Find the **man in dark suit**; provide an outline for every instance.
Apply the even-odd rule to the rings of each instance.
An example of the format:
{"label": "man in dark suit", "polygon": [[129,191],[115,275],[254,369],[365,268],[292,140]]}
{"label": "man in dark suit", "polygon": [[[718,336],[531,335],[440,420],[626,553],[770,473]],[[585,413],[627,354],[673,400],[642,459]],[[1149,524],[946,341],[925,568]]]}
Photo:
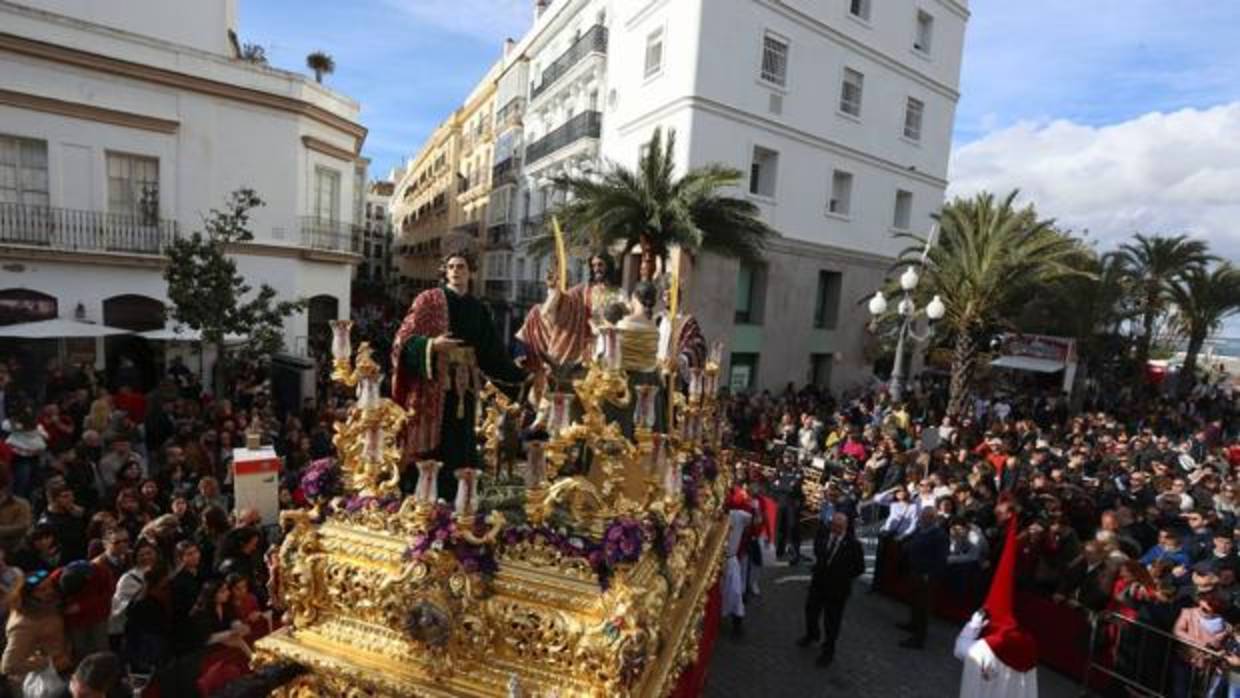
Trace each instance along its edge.
{"label": "man in dark suit", "polygon": [[829,527],[819,527],[814,544],[815,562],[805,608],[806,634],[798,640],[798,645],[806,647],[820,639],[820,616],[823,634],[821,652],[817,660],[818,666],[827,667],[833,661],[836,642],[839,633],[845,606],[851,591],[854,579],[863,573],[865,566],[863,550],[858,540],[853,536],[847,515],[837,512],[832,517]]}
{"label": "man in dark suit", "polygon": [[949,537],[938,521],[937,513],[933,507],[926,507],[920,511],[916,528],[903,544],[907,562],[911,589],[910,596],[910,621],[900,627],[913,635],[900,643],[901,648],[920,649],[924,647],[928,630],[928,621],[934,583],[938,581],[946,569],[950,543]]}

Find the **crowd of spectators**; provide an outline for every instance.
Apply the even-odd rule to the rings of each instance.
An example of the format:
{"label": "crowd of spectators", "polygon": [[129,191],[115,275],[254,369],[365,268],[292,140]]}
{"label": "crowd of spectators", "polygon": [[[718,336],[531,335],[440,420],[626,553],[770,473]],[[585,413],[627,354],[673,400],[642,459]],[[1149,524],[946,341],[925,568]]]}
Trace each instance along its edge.
{"label": "crowd of spectators", "polygon": [[1093,651],[1135,680],[1174,696],[1225,691],[1229,672],[1240,663],[1240,443],[1236,389],[1228,382],[1203,383],[1186,395],[1091,394],[1077,410],[1056,390],[979,394],[957,418],[944,416],[945,390],[928,382],[913,385],[903,402],[893,402],[881,391],[844,402],[810,389],[736,396],[729,413],[734,442],[761,462],[778,465],[773,477],[754,476],[751,488],[767,493],[779,507],[779,549],[793,534],[798,520],[812,520],[818,512],[806,510],[806,489],[820,493],[811,503],[825,511],[847,511],[878,536],[875,590],[901,578],[914,608],[907,647],[921,647],[925,634],[924,605],[930,604],[930,588],[970,610],[980,605],[1002,546],[1003,524],[1011,513],[1018,520],[1018,576],[1021,588],[1091,614],[1113,614],[1183,642],[1145,642],[1140,652],[1113,636]]}
{"label": "crowd of spectators", "polygon": [[179,696],[212,695],[247,672],[252,643],[278,624],[280,614],[269,593],[269,559],[280,532],[251,509],[236,509],[232,495],[231,464],[233,448],[244,445],[250,432],[285,458],[279,498],[286,507],[297,503],[299,473],[314,459],[331,455],[331,402],[321,410],[313,399],[281,421],[276,418],[261,367],[244,364],[233,367],[228,398],[213,398],[186,367],[175,360],[151,391],[139,390],[137,376],[116,370],[111,385],[88,367],[24,366],[14,357],[0,357],[0,609],[7,619],[0,662],[0,695],[19,695],[31,674],[90,678],[96,696],[147,684],[149,695]]}

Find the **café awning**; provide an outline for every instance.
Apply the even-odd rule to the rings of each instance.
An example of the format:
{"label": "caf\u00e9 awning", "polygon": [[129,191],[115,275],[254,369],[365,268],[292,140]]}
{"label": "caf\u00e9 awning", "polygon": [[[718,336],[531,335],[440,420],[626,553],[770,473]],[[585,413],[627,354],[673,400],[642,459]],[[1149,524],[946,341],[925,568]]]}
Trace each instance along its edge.
{"label": "caf\u00e9 awning", "polygon": [[0,326],[0,338],[43,339],[92,338],[128,334],[132,333],[128,330],[104,325],[61,318],[44,320]]}
{"label": "caf\u00e9 awning", "polygon": [[1005,355],[994,359],[990,365],[997,368],[1004,368],[1045,373],[1055,373],[1065,369],[1065,364],[1060,361],[1013,355]]}

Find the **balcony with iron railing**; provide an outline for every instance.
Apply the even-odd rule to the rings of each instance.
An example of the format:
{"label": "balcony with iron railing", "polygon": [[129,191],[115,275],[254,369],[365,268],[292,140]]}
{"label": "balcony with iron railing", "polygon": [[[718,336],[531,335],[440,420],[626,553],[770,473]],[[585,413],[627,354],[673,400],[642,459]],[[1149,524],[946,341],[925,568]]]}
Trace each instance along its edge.
{"label": "balcony with iron railing", "polygon": [[578,114],[527,147],[525,154],[526,165],[531,165],[541,159],[573,143],[586,138],[599,139],[601,132],[602,113],[598,111],[585,111]]}
{"label": "balcony with iron railing", "polygon": [[533,88],[530,99],[535,99],[584,58],[592,54],[606,54],[608,41],[608,29],[601,25],[595,25],[578,39],[562,54],[542,71],[539,84]]}
{"label": "balcony with iron railing", "polygon": [[514,97],[496,113],[495,124],[496,131],[501,131],[508,128],[521,125],[525,107],[525,100],[521,97]]}
{"label": "balcony with iron railing", "polygon": [[508,300],[510,294],[512,282],[504,279],[486,279],[484,286],[484,294],[488,299],[499,300]]}
{"label": "balcony with iron railing", "polygon": [[169,243],[178,235],[177,221],[160,219],[158,217],[60,208],[13,203],[0,203],[0,245],[7,244],[44,248],[63,251],[77,251],[155,255],[162,255]]}
{"label": "balcony with iron railing", "polygon": [[307,249],[352,254],[360,254],[361,246],[361,227],[347,222],[320,218],[315,216],[302,216],[299,220],[302,246]]}
{"label": "balcony with iron railing", "polygon": [[514,238],[513,226],[506,223],[492,225],[487,232],[487,249],[512,249]]}
{"label": "balcony with iron railing", "polygon": [[517,282],[517,301],[523,303],[538,303],[542,301],[546,294],[546,284],[543,282],[528,280],[522,280]]}
{"label": "balcony with iron railing", "polygon": [[492,169],[492,187],[497,188],[503,185],[516,182],[520,173],[521,159],[515,156],[510,156],[496,164]]}

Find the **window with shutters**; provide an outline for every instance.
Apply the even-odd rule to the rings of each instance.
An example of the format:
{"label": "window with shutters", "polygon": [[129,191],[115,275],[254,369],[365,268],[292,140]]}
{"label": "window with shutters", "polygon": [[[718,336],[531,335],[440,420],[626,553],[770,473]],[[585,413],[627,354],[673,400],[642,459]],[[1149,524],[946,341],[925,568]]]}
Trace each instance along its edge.
{"label": "window with shutters", "polygon": [[924,102],[910,96],[907,100],[904,122],[903,133],[905,138],[915,141],[920,141],[921,137],[924,108]]}
{"label": "window with shutters", "polygon": [[15,204],[27,206],[45,207],[49,205],[48,166],[47,143],[43,140],[30,139],[4,135],[0,135],[0,203]]}
{"label": "window with shutters", "polygon": [[340,177],[340,173],[335,170],[317,165],[315,169],[315,217],[322,221],[339,221]]}
{"label": "window with shutters", "polygon": [[814,319],[813,326],[818,329],[835,329],[837,324],[842,284],[842,273],[820,270],[818,277],[818,283],[815,301]]}
{"label": "window with shutters", "polygon": [[154,224],[158,218],[159,202],[159,162],[157,158],[122,153],[106,152],[106,161],[108,192],[108,212],[142,217],[147,224]]}
{"label": "window with shutters", "polygon": [[866,21],[870,20],[871,0],[849,0],[849,13],[853,16]]}
{"label": "window with shutters", "polygon": [[786,40],[768,33],[764,37],[760,78],[764,81],[782,87],[786,86],[789,49],[789,45]]}
{"label": "window with shutters", "polygon": [[918,10],[916,17],[916,29],[913,49],[922,53],[929,54],[931,50],[932,37],[934,20],[933,16],[922,10]]}
{"label": "window with shutters", "polygon": [[664,51],[664,33],[662,27],[652,32],[647,36],[646,43],[644,73],[644,77],[649,78],[657,74],[661,71]]}
{"label": "window with shutters", "polygon": [[892,227],[898,230],[908,230],[911,225],[911,217],[913,198],[913,193],[903,190],[897,190],[894,204],[893,219]]}
{"label": "window with shutters", "polygon": [[851,199],[853,180],[853,174],[840,170],[833,171],[831,195],[828,204],[828,212],[841,216],[849,216],[851,208]]}
{"label": "window with shutters", "polygon": [[858,71],[846,68],[844,72],[839,108],[841,112],[856,117],[861,117],[864,75]]}
{"label": "window with shutters", "polygon": [[750,175],[750,182],[749,189],[751,194],[771,198],[775,196],[776,180],[779,156],[778,152],[758,146],[754,146],[753,150]]}

